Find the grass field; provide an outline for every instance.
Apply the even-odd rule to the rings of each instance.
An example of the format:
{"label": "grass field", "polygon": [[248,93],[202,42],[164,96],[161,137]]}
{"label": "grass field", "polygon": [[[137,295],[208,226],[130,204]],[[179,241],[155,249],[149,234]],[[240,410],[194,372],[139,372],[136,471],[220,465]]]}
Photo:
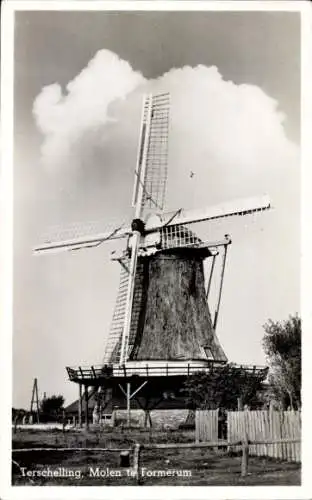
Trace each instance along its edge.
{"label": "grass field", "polygon": [[[226,449],[221,450],[201,449],[187,449],[151,450],[142,448],[140,466],[143,474],[142,481],[143,485],[199,485],[300,485],[301,475],[300,464],[290,463],[262,457],[249,457],[248,477],[241,477],[241,454],[229,454]],[[120,467],[120,459],[119,452],[96,451],[50,451],[20,452],[13,453],[13,458],[23,470],[14,465],[12,473],[12,485],[73,485],[77,486],[124,485],[137,485],[136,478],[132,477],[129,469]],[[64,432],[58,430],[52,431],[18,430],[13,436],[12,448],[58,448],[62,447],[89,448],[133,448],[135,443],[194,442],[194,431],[150,431],[113,429],[115,430],[82,432],[71,430]],[[42,471],[49,475],[42,478]],[[51,475],[59,473],[59,477]],[[132,465],[132,455],[130,461]]]}

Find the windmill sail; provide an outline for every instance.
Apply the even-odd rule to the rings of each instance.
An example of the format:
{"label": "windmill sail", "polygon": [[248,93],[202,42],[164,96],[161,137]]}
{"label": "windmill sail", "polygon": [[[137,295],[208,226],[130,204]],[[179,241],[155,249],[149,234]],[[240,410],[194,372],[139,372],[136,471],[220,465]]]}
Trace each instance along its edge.
{"label": "windmill sail", "polygon": [[[125,319],[127,292],[129,281],[129,258],[123,261],[124,267],[121,268],[119,286],[109,334],[105,347],[103,362],[103,364],[112,363],[120,363],[121,343]],[[128,346],[128,355],[129,355],[133,347],[140,319],[140,315],[142,308],[142,304],[144,297],[144,262],[139,259],[136,272],[134,290],[134,296],[132,308],[130,332]]]}
{"label": "windmill sail", "polygon": [[[133,206],[136,206],[140,183],[143,187],[142,211],[162,211],[164,206],[165,199],[168,165],[168,146],[169,124],[169,108],[170,102],[169,93],[153,95],[147,97],[144,104],[143,110],[140,141],[139,145],[137,167],[135,173],[135,178],[133,194]],[[144,147],[147,142],[147,148],[145,162],[145,171],[143,174],[143,157]]]}
{"label": "windmill sail", "polygon": [[199,239],[194,232],[188,228],[194,223],[231,217],[244,216],[252,215],[270,208],[270,202],[268,197],[264,195],[260,197],[242,199],[217,205],[195,210],[180,210],[172,213],[159,215],[158,222],[147,225],[147,231],[151,231],[160,230],[161,240],[161,247],[164,249],[186,247],[195,247],[204,246],[206,243]]}
{"label": "windmill sail", "polygon": [[124,325],[125,313],[126,300],[129,277],[128,264],[128,260],[123,264],[126,266],[121,268],[119,286],[109,334],[108,338],[105,345],[105,349],[103,361],[104,364],[112,362],[119,363],[120,359],[120,344]]}
{"label": "windmill sail", "polygon": [[[167,175],[168,148],[169,110],[169,94],[160,94],[156,95],[150,95],[145,98],[142,115],[141,129],[133,193],[132,203],[135,208],[135,217],[140,218],[146,211],[150,213],[161,211],[164,205]],[[129,356],[134,345],[139,323],[143,291],[143,275],[144,259],[138,257],[139,234],[132,249],[131,261],[127,261],[127,272],[123,267],[121,271],[119,289],[115,308],[104,357],[104,362],[115,362],[124,363]]]}
{"label": "windmill sail", "polygon": [[248,198],[222,203],[218,205],[206,207],[199,209],[190,210],[180,209],[175,212],[166,213],[159,215],[158,219],[150,218],[151,222],[146,224],[146,231],[147,233],[159,230],[166,230],[167,228],[176,226],[229,217],[249,215],[266,210],[270,208],[270,201],[267,195],[257,196],[259,197]]}
{"label": "windmill sail", "polygon": [[57,239],[49,238],[49,241],[45,241],[44,243],[37,246],[33,250],[35,254],[48,253],[53,253],[65,251],[76,250],[87,248],[95,247],[106,241],[125,238],[131,234],[131,229],[123,225],[109,231],[92,234],[82,234],[78,236],[71,236],[64,239],[64,231],[61,239]]}

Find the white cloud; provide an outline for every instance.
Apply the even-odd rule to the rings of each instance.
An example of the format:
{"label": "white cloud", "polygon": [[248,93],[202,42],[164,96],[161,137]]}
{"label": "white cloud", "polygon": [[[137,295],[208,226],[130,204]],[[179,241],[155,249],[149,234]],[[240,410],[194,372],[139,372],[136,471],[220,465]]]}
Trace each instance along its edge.
{"label": "white cloud", "polygon": [[45,161],[52,165],[67,160],[71,155],[75,147],[84,134],[96,129],[109,121],[109,106],[114,100],[123,98],[136,87],[144,82],[143,76],[139,72],[134,72],[128,63],[122,60],[115,54],[107,50],[100,50],[88,64],[66,87],[65,95],[58,83],[44,87],[34,102],[33,111],[38,127],[44,135],[44,141],[42,149],[42,154]]}
{"label": "white cloud", "polygon": [[[84,69],[67,86],[67,93],[63,94],[59,85],[55,84],[45,87],[35,100],[33,109],[37,124],[44,136],[42,155],[45,162],[55,167],[78,166],[85,168],[91,159],[93,172],[97,167],[122,172],[134,170],[142,92],[170,91],[171,97],[171,107],[169,204],[178,204],[177,191],[171,186],[178,183],[182,201],[190,185],[185,182],[191,169],[196,172],[192,186],[204,194],[202,186],[208,179],[211,200],[224,189],[224,196],[247,195],[264,188],[273,170],[295,164],[298,154],[297,147],[287,139],[283,126],[284,116],[278,109],[278,103],[267,95],[257,86],[245,84],[240,85],[224,80],[216,67],[197,66],[171,70],[157,79],[148,81],[139,73],[133,70],[129,64],[110,51],[100,50]],[[116,182],[121,181],[116,174]]]}
{"label": "white cloud", "polygon": [[[34,103],[34,113],[38,127],[44,135],[42,152],[43,158],[61,177],[62,187],[67,173],[71,181],[68,185],[71,193],[81,189],[80,196],[74,196],[70,208],[76,219],[104,217],[107,222],[115,215],[129,214],[132,184],[135,165],[142,97],[144,92],[168,91],[171,95],[171,126],[169,144],[168,207],[173,208],[203,206],[230,198],[266,193],[271,196],[275,210],[254,224],[239,221],[229,228],[226,221],[222,222],[221,235],[230,232],[235,242],[231,248],[220,322],[220,337],[231,360],[243,362],[261,362],[260,345],[263,332],[261,327],[269,317],[280,320],[299,309],[299,262],[300,258],[299,237],[299,148],[287,138],[283,125],[284,117],[278,108],[278,103],[253,84],[240,85],[224,80],[216,67],[197,66],[174,69],[154,80],[147,80],[117,56],[105,50],[98,52],[88,65],[67,87],[67,93],[63,95],[58,83],[44,88]],[[111,293],[102,301],[104,279],[90,286],[89,293],[98,299],[105,309],[107,323],[114,299]],[[54,200],[59,210],[60,223],[69,218],[69,202],[60,197]],[[79,288],[85,280],[77,267],[70,279],[71,286]],[[84,317],[72,314],[77,323],[63,331],[78,332]],[[77,302],[64,294],[60,300],[66,301],[66,310],[76,310]],[[102,319],[94,320],[94,336]],[[102,269],[102,253],[96,263]],[[85,322],[93,315],[86,311]],[[192,180],[189,174],[191,170],[196,173]],[[211,237],[211,224],[206,230]],[[91,260],[95,266],[96,252]],[[102,346],[102,338],[95,350]],[[90,263],[89,253],[84,258]]]}

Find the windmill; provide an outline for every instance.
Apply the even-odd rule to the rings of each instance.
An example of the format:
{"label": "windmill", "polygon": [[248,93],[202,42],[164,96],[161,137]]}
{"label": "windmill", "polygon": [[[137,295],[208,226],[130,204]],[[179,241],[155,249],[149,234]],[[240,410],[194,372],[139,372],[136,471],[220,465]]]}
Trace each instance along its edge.
{"label": "windmill", "polygon": [[[126,242],[124,250],[113,255],[113,260],[118,261],[121,267],[120,282],[111,326],[106,345],[103,363],[100,367],[76,368],[67,368],[69,379],[79,384],[80,416],[82,409],[82,385],[85,387],[86,416],[88,412],[89,387],[106,389],[106,402],[117,388],[126,396],[128,412],[130,413],[130,400],[134,398],[147,414],[171,395],[175,396],[176,388],[180,387],[183,379],[198,370],[210,370],[227,362],[227,358],[217,337],[216,332],[227,252],[231,239],[227,234],[221,241],[203,241],[194,232],[191,227],[197,223],[250,214],[268,209],[271,205],[267,196],[233,201],[214,206],[190,210],[181,209],[171,212],[164,211],[168,163],[169,93],[145,96],[143,107],[132,203],[134,211],[131,225],[123,225],[106,232],[69,238],[53,242],[49,241],[35,248],[35,253],[75,250],[96,247],[108,241],[122,239]],[[215,262],[219,255],[222,260],[216,310],[212,318],[208,303]],[[210,273],[205,281],[203,261],[211,259]]]}

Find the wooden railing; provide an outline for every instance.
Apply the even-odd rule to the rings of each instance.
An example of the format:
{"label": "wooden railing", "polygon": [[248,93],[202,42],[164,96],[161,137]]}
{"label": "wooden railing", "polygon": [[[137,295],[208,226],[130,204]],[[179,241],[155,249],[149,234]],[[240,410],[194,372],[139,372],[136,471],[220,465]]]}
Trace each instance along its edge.
{"label": "wooden railing", "polygon": [[[207,362],[206,366],[201,366],[195,362],[160,363],[156,364],[148,363],[140,366],[130,365],[113,365],[82,367],[66,367],[70,381],[81,382],[86,381],[91,382],[100,379],[107,379],[113,377],[130,377],[134,375],[143,377],[168,376],[189,376],[198,372],[210,372],[223,367],[226,362],[218,361]],[[267,367],[252,365],[231,365],[234,370],[243,369],[243,370],[256,375],[265,375],[267,371]]]}

